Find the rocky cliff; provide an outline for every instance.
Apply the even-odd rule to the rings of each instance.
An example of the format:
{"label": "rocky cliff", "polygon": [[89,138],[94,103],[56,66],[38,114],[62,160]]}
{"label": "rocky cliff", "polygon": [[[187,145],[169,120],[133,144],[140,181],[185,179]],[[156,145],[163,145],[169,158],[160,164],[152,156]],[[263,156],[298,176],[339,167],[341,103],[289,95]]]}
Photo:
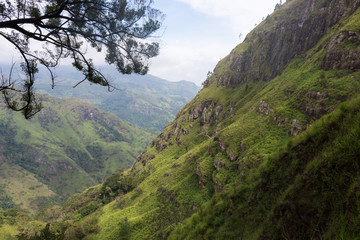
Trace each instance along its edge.
{"label": "rocky cliff", "polygon": [[[360,1],[334,0],[324,1],[311,0],[307,1],[289,1],[255,28],[245,39],[243,44],[234,49],[232,52],[217,65],[214,71],[214,75],[205,81],[204,86],[208,87],[214,77],[218,86],[236,86],[242,83],[250,81],[269,81],[281,73],[295,56],[300,56],[304,54],[318,43],[321,38],[344,17],[349,16],[360,6]],[[345,40],[350,42],[355,45],[359,43],[359,38],[355,32],[345,30],[334,36],[327,45],[328,49],[326,56],[321,59],[322,67],[327,70],[334,68],[351,69],[357,68],[360,63],[358,57],[358,50],[354,49],[345,51],[339,50],[339,45]]]}

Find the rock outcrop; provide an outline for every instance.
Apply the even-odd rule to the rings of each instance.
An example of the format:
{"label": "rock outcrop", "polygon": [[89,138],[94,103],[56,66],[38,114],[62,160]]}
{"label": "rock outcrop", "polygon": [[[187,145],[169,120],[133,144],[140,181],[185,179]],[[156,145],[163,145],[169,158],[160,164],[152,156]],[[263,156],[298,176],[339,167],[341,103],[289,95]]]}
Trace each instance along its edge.
{"label": "rock outcrop", "polygon": [[[350,31],[340,31],[342,32],[332,37],[329,44],[326,54],[321,65],[324,70],[339,69],[347,69],[354,70],[360,68],[360,51],[358,48],[360,45],[360,36],[358,36],[358,33]],[[343,48],[346,43],[347,49]],[[350,45],[353,48],[349,48]]]}
{"label": "rock outcrop", "polygon": [[[188,119],[190,122],[194,121],[200,117],[200,126],[202,126],[208,123],[212,124],[210,125],[215,125],[216,123],[220,118],[220,116],[224,109],[223,105],[219,104],[218,105],[216,101],[211,100],[207,100],[202,102],[189,109],[189,112]],[[222,119],[224,119],[230,115],[230,113],[226,114],[224,114]],[[228,110],[228,112],[230,111],[231,112],[233,110]]]}
{"label": "rock outcrop", "polygon": [[[244,42],[248,45],[245,49],[240,50],[236,48],[224,59],[220,62],[214,70],[214,74],[204,82],[204,87],[208,87],[214,77],[218,86],[222,86],[233,87],[245,82],[252,81],[269,81],[281,73],[281,72],[294,57],[302,54],[315,46],[328,30],[334,26],[344,15],[353,13],[360,6],[360,0],[355,1],[337,0],[320,1],[314,0],[296,1],[288,3],[299,6],[289,6],[287,16],[292,16],[285,20],[283,15],[275,13],[267,18],[251,33],[246,38]],[[323,69],[342,68],[351,69],[360,67],[359,50],[344,50],[339,47],[341,42],[345,40],[358,44],[359,38],[355,33],[349,32],[344,32],[339,35],[334,37],[329,45],[328,51],[323,62]],[[225,71],[219,71],[225,65],[230,67]],[[271,28],[267,27],[272,24]]]}

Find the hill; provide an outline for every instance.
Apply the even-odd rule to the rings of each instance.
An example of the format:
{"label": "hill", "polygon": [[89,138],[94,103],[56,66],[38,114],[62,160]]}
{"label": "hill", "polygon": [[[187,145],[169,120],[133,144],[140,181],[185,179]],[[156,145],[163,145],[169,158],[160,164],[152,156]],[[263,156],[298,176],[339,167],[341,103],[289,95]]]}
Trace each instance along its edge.
{"label": "hill", "polygon": [[0,140],[1,144],[0,159],[0,196],[8,201],[0,201],[1,207],[6,209],[15,205],[34,211],[53,203],[59,203],[74,193],[81,191],[85,188],[100,183],[106,177],[110,175],[119,168],[127,169],[132,165],[139,154],[151,140],[153,133],[137,127],[100,110],[92,105],[87,100],[73,99],[63,100],[44,95],[42,95],[44,109],[30,121],[24,119],[21,114],[12,112],[2,105],[0,111]]}
{"label": "hill", "polygon": [[115,68],[108,66],[103,66],[100,68],[106,77],[111,80],[118,89],[110,92],[109,93],[107,88],[90,84],[85,82],[74,88],[72,87],[83,78],[80,72],[78,72],[71,66],[60,66],[56,71],[56,85],[54,89],[51,88],[51,83],[45,71],[42,71],[37,80],[36,89],[44,91],[53,96],[61,98],[77,98],[89,100],[93,104],[103,110],[111,113],[124,120],[156,132],[162,131],[165,126],[174,119],[176,112],[180,109],[196,95],[200,88],[193,83],[188,81],[170,82],[151,75],[123,75],[118,73]]}
{"label": "hill", "polygon": [[[359,235],[359,164],[360,58],[360,0],[290,0],[283,5],[254,29],[230,54],[220,61],[196,97],[178,112],[174,121],[165,128],[139,157],[135,165],[128,171],[118,171],[101,184],[88,189],[81,194],[70,197],[62,208],[50,208],[38,215],[37,222],[28,222],[26,226],[39,225],[37,235],[59,236],[63,239],[330,239],[356,239]],[[2,229],[15,228],[10,224],[4,224]],[[26,231],[18,231],[26,237]]]}

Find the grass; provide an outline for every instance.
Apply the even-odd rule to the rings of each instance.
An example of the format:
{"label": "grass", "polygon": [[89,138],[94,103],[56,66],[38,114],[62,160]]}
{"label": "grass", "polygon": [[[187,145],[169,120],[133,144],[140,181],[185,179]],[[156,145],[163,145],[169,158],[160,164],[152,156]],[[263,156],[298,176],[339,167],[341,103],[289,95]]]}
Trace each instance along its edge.
{"label": "grass", "polygon": [[0,240],[14,240],[16,239],[15,235],[18,233],[17,226],[11,225],[3,225],[1,226],[0,227]]}
{"label": "grass", "polygon": [[[315,47],[302,56],[293,59],[280,75],[268,82],[246,82],[236,87],[216,87],[216,77],[229,69],[229,62],[226,57],[218,65],[210,80],[209,86],[205,88],[177,114],[177,119],[164,130],[164,137],[156,137],[155,142],[162,141],[169,146],[158,152],[153,146],[147,149],[148,155],[155,155],[154,159],[148,160],[144,167],[140,162],[135,167],[135,174],[141,175],[146,172],[147,176],[139,185],[142,191],[141,195],[133,198],[125,194],[126,203],[121,209],[113,210],[110,205],[105,207],[109,212],[105,212],[100,218],[100,231],[97,239],[111,238],[111,231],[126,218],[131,227],[130,239],[156,239],[159,233],[150,231],[157,228],[157,222],[150,222],[160,210],[156,209],[157,197],[157,190],[160,186],[176,193],[176,202],[187,202],[199,211],[184,225],[189,227],[179,228],[189,239],[204,238],[213,238],[218,234],[219,239],[248,235],[248,239],[255,239],[262,234],[267,234],[265,230],[268,226],[261,223],[262,214],[271,219],[276,201],[280,198],[284,200],[300,186],[297,182],[284,186],[283,196],[275,196],[261,188],[262,184],[267,186],[269,172],[275,172],[272,181],[274,185],[271,189],[282,186],[282,171],[295,171],[302,166],[300,159],[292,160],[291,170],[286,170],[287,165],[281,165],[280,168],[273,167],[269,170],[255,170],[275,154],[282,156],[280,149],[292,148],[303,140],[301,136],[295,139],[291,134],[292,124],[295,119],[301,126],[301,132],[310,127],[323,113],[314,116],[305,111],[310,108],[319,109],[324,112],[330,112],[341,102],[358,94],[359,89],[353,87],[358,84],[359,72],[340,70],[323,71],[318,60],[324,56],[326,45],[331,37],[341,29],[336,28],[325,35]],[[188,120],[190,111],[203,104],[206,100],[211,100],[212,107],[207,108],[209,113],[221,104],[224,109],[221,113],[218,122],[213,126],[209,123],[199,127],[199,119],[192,122]],[[241,202],[240,199],[246,199],[246,203],[252,199],[253,194],[263,194],[253,214],[243,219],[226,217],[235,207],[232,201]],[[167,134],[174,129],[175,122],[188,129],[190,134],[180,136],[181,144],[175,140],[176,135],[166,141]],[[220,158],[229,169],[214,170],[214,158]],[[260,113],[260,101],[265,101],[268,105],[268,113]],[[250,205],[237,205],[241,208],[238,216],[246,215]],[[240,45],[234,51],[238,53],[246,50],[248,46]],[[235,226],[247,225],[243,232],[234,230]],[[211,198],[219,187],[227,190]],[[228,117],[222,121],[225,112],[231,108],[233,109]],[[319,93],[322,97],[316,99],[311,95]],[[259,180],[256,176],[267,173]],[[241,185],[242,181],[249,182],[249,185]],[[270,18],[280,20],[276,14]],[[237,160],[231,161],[231,155],[235,156]],[[208,202],[203,207],[199,208],[203,202]],[[240,184],[235,193],[234,186]],[[185,239],[185,235],[182,235],[179,239]],[[180,207],[177,213],[183,212]],[[249,39],[257,37],[250,35]],[[255,189],[252,194],[249,189]],[[226,150],[221,150],[222,145]]]}
{"label": "grass", "polygon": [[[16,204],[23,203],[22,207],[29,208],[33,212],[42,207],[46,206],[54,201],[59,203],[63,201],[71,194],[82,191],[84,187],[88,187],[99,183],[119,168],[129,168],[135,161],[137,156],[148,144],[153,134],[123,121],[110,114],[106,114],[92,106],[87,101],[75,100],[61,100],[44,96],[44,109],[30,121],[25,120],[20,114],[9,112],[5,114],[6,109],[1,110],[2,137],[3,157],[7,166],[11,164],[14,175],[3,174],[1,180],[10,182],[6,186],[5,190]],[[26,184],[22,185],[13,176],[20,175],[27,179]],[[39,199],[48,198],[48,202]],[[20,172],[26,170],[26,174]],[[52,197],[55,193],[57,198]]]}
{"label": "grass", "polygon": [[46,186],[35,178],[33,174],[18,166],[14,165],[10,165],[6,163],[2,163],[0,171],[0,184],[7,193],[12,198],[13,202],[22,208],[27,209],[33,214],[39,210],[39,209],[34,208],[32,201],[39,197],[51,197],[57,195]]}
{"label": "grass", "polygon": [[[307,130],[281,147],[279,151],[274,153],[257,169],[248,174],[246,178],[237,186],[214,196],[211,201],[203,205],[197,214],[193,216],[174,232],[170,239],[197,239],[201,236],[207,239],[217,239],[232,238],[241,236],[245,239],[276,238],[286,237],[290,239],[298,238],[333,239],[355,239],[358,234],[358,215],[357,200],[351,196],[358,194],[358,171],[360,167],[356,157],[359,153],[359,142],[353,139],[358,139],[360,132],[359,124],[360,120],[360,96],[342,105],[335,111],[316,122]],[[295,214],[294,209],[301,209],[302,217]],[[332,223],[329,225],[322,225],[326,223]],[[323,230],[317,232],[316,228]],[[310,216],[306,213],[310,211]]]}

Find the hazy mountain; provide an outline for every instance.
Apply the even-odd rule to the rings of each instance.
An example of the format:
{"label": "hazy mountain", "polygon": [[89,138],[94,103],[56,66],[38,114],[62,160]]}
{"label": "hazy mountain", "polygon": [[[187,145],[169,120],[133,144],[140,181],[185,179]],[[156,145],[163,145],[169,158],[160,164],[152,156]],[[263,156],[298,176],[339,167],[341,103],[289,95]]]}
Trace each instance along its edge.
{"label": "hazy mountain", "polygon": [[52,90],[50,81],[44,70],[37,78],[36,89],[44,91],[54,96],[62,98],[77,98],[86,99],[103,110],[114,114],[122,119],[140,126],[159,132],[175,117],[177,111],[181,108],[196,95],[200,88],[193,83],[188,81],[170,82],[151,75],[123,75],[119,73],[113,68],[109,66],[104,66],[99,68],[106,77],[108,77],[118,89],[111,92],[105,87],[98,86],[85,82],[74,88],[72,87],[82,79],[82,74],[70,66],[62,66],[56,69],[56,87]]}

